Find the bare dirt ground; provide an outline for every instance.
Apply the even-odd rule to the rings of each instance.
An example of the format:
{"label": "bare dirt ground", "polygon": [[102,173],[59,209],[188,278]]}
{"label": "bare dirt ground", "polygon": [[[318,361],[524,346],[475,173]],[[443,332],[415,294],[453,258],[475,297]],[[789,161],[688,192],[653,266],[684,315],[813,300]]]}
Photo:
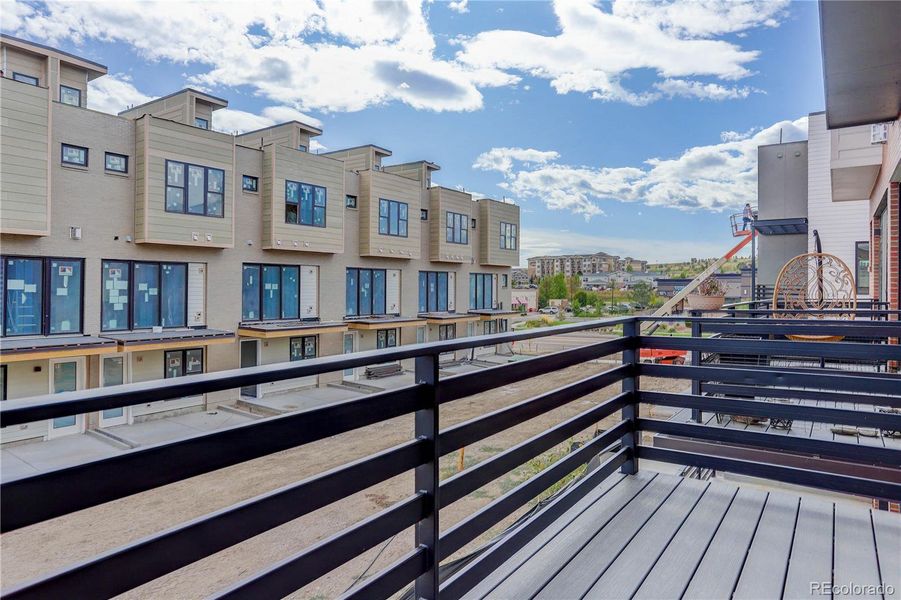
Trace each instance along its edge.
{"label": "bare dirt ground", "polygon": [[[235,503],[288,484],[410,439],[413,433],[412,416],[407,416],[282,452],[0,536],[0,572],[3,588],[92,556]],[[127,593],[126,598],[181,599],[205,597],[298,552],[318,541],[412,494],[412,472],[397,477],[251,539]],[[440,426],[447,427],[528,398],[608,368],[606,364],[585,364],[443,405]],[[290,596],[298,598],[332,598],[346,591],[368,567],[367,575],[373,574],[413,549],[413,531],[405,531]],[[607,399],[619,391],[619,383],[465,448],[465,463],[467,468]],[[444,531],[512,488],[565,451],[565,446],[548,451],[542,459],[531,461],[441,511],[441,527]],[[464,555],[503,529],[529,507],[525,507],[457,553]],[[643,378],[642,388],[683,391],[687,382]],[[457,452],[443,458],[440,466],[443,479],[457,473]],[[618,415],[597,425],[602,428],[619,421]],[[588,439],[594,426],[575,438]]]}

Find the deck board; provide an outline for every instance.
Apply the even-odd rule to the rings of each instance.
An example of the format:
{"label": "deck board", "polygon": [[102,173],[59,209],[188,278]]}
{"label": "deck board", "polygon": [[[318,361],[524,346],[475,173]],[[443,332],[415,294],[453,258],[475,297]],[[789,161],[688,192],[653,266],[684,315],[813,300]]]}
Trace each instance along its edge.
{"label": "deck board", "polygon": [[[857,510],[842,503],[835,505],[834,559],[834,585],[840,590],[849,585],[878,586],[880,579],[873,529],[869,511]],[[856,594],[841,596],[837,592],[834,598],[856,596]]]}
{"label": "deck board", "polygon": [[896,600],[901,599],[901,566],[898,559],[901,554],[901,515],[874,510],[872,514],[877,553],[882,580],[887,590],[890,585],[893,590],[893,594],[884,593],[885,600]]}
{"label": "deck board", "polygon": [[799,507],[799,498],[788,495],[771,494],[754,536],[733,597],[739,599],[777,598],[781,596],[793,540],[797,515]]}

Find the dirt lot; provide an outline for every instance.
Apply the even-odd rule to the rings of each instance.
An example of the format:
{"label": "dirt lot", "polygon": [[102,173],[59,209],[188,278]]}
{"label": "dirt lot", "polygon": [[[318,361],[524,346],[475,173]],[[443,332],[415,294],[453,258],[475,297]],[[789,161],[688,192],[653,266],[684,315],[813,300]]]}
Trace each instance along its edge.
{"label": "dirt lot", "polygon": [[[411,415],[345,434],[103,505],[0,537],[2,549],[2,586],[6,587],[268,491],[410,439],[413,429]],[[411,494],[413,477],[410,472],[279,527],[127,593],[127,598],[202,598],[300,550]],[[441,426],[446,427],[527,398],[605,369],[610,365],[586,364],[461,400],[442,407]],[[373,574],[412,549],[412,531],[406,531],[294,594],[298,598],[330,598],[341,594],[373,563],[367,574]],[[465,461],[467,467],[492,456],[533,435],[608,398],[620,390],[617,384],[466,448]],[[565,451],[566,445],[526,464],[441,511],[441,526],[444,531],[524,480]],[[683,391],[687,382],[643,379],[642,388]],[[457,452],[441,460],[442,478],[456,473]],[[462,550],[466,553],[504,528],[503,523]],[[588,438],[593,427],[576,438]],[[510,523],[519,513],[510,516]]]}

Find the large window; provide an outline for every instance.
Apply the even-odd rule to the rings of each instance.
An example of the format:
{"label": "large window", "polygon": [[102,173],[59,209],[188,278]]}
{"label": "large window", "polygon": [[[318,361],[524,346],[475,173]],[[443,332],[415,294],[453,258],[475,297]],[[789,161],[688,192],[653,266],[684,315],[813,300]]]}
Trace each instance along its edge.
{"label": "large window", "polygon": [[492,274],[476,273],[470,273],[470,309],[476,310],[493,308],[493,283],[494,279]]}
{"label": "large window", "polygon": [[317,354],[317,336],[304,336],[298,337],[290,338],[289,344],[290,352],[290,360],[293,361],[316,358]]}
{"label": "large window", "polygon": [[61,146],[61,162],[65,165],[88,167],[88,148],[77,146],[70,144],[63,143]]}
{"label": "large window", "polygon": [[187,326],[187,265],[183,263],[165,263],[104,260],[102,266],[101,331],[111,331],[150,328],[156,326],[170,328]]}
{"label": "large window", "polygon": [[384,235],[403,237],[407,237],[408,233],[408,204],[393,200],[379,199],[379,234]]}
{"label": "large window", "polygon": [[81,107],[81,90],[68,86],[60,85],[60,102],[64,104]]}
{"label": "large window", "polygon": [[511,250],[517,250],[517,226],[514,224],[502,222],[500,224],[500,249]]}
{"label": "large window", "polygon": [[285,195],[286,205],[285,219],[287,223],[319,227],[326,227],[327,191],[325,187],[294,181],[286,181]]}
{"label": "large window", "polygon": [[448,272],[433,272],[419,271],[419,300],[418,309],[420,313],[431,312],[444,312],[448,311],[449,286],[449,277]]}
{"label": "large window", "polygon": [[857,290],[858,294],[869,295],[869,255],[870,245],[869,241],[863,241],[855,243],[855,271]]}
{"label": "large window", "polygon": [[165,378],[172,378],[203,373],[203,348],[194,348],[196,349],[174,350],[165,352]]}
{"label": "large window", "polygon": [[386,330],[379,330],[377,333],[377,349],[396,347],[398,344],[398,329],[388,329]]}
{"label": "large window", "polygon": [[387,271],[383,269],[370,269],[348,268],[346,274],[346,315],[353,316],[382,315],[387,314],[386,306],[387,294]]}
{"label": "large window", "polygon": [[165,210],[171,212],[214,217],[224,217],[224,170],[174,161],[166,160],[166,187]]}
{"label": "large window", "polygon": [[244,264],[243,269],[242,302],[242,320],[249,321],[291,319],[300,319],[300,305],[301,283],[300,267],[293,265],[274,265]]}
{"label": "large window", "polygon": [[449,243],[464,244],[468,244],[468,225],[469,219],[467,215],[448,211],[446,214],[446,241]]}
{"label": "large window", "polygon": [[4,257],[0,266],[2,286],[3,336],[30,335],[47,335],[80,333],[82,329],[83,275],[83,259],[34,258]]}

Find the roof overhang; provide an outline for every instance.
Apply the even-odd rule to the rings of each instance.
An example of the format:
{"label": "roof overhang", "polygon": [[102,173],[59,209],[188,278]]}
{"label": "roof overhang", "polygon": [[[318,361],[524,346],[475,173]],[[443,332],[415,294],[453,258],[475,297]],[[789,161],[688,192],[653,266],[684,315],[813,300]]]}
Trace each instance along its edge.
{"label": "roof overhang", "polygon": [[901,2],[894,0],[821,0],[819,4],[821,41],[823,62],[827,128],[831,129],[896,120],[901,112],[901,33],[898,28],[901,21]]}
{"label": "roof overhang", "polygon": [[232,343],[236,340],[234,332],[212,329],[176,329],[159,332],[145,331],[131,331],[119,333],[106,333],[102,336],[117,343],[119,352],[165,350]]}
{"label": "roof overhang", "polygon": [[101,64],[52,47],[12,36],[3,33],[0,37],[3,43],[21,50],[42,56],[47,56],[58,59],[62,62],[87,71],[88,82],[107,74],[108,70],[106,66]]}
{"label": "roof overhang", "polygon": [[239,326],[238,336],[262,339],[273,339],[299,336],[346,332],[348,328],[347,323],[337,322],[312,322],[295,321],[291,322],[275,322],[243,323]]}
{"label": "roof overhang", "polygon": [[808,230],[808,222],[807,218],[787,218],[785,219],[773,219],[763,220],[759,219],[755,221],[752,226],[760,235],[789,235],[806,234]]}
{"label": "roof overhang", "polygon": [[500,309],[479,309],[475,310],[470,310],[469,314],[477,316],[483,321],[506,317],[519,315],[521,311],[516,311]]}
{"label": "roof overhang", "polygon": [[450,313],[439,312],[437,313],[420,313],[418,317],[426,319],[427,324],[437,325],[461,323],[479,321],[479,316],[472,314]]}
{"label": "roof overhang", "polygon": [[0,339],[0,364],[45,359],[94,355],[113,353],[117,352],[117,345],[114,341],[100,337],[80,336],[53,336],[28,338],[8,337]]}
{"label": "roof overhang", "polygon": [[389,318],[357,319],[346,321],[348,328],[352,330],[379,330],[421,326],[427,323],[427,319],[417,318],[412,318],[399,317],[395,318]]}

